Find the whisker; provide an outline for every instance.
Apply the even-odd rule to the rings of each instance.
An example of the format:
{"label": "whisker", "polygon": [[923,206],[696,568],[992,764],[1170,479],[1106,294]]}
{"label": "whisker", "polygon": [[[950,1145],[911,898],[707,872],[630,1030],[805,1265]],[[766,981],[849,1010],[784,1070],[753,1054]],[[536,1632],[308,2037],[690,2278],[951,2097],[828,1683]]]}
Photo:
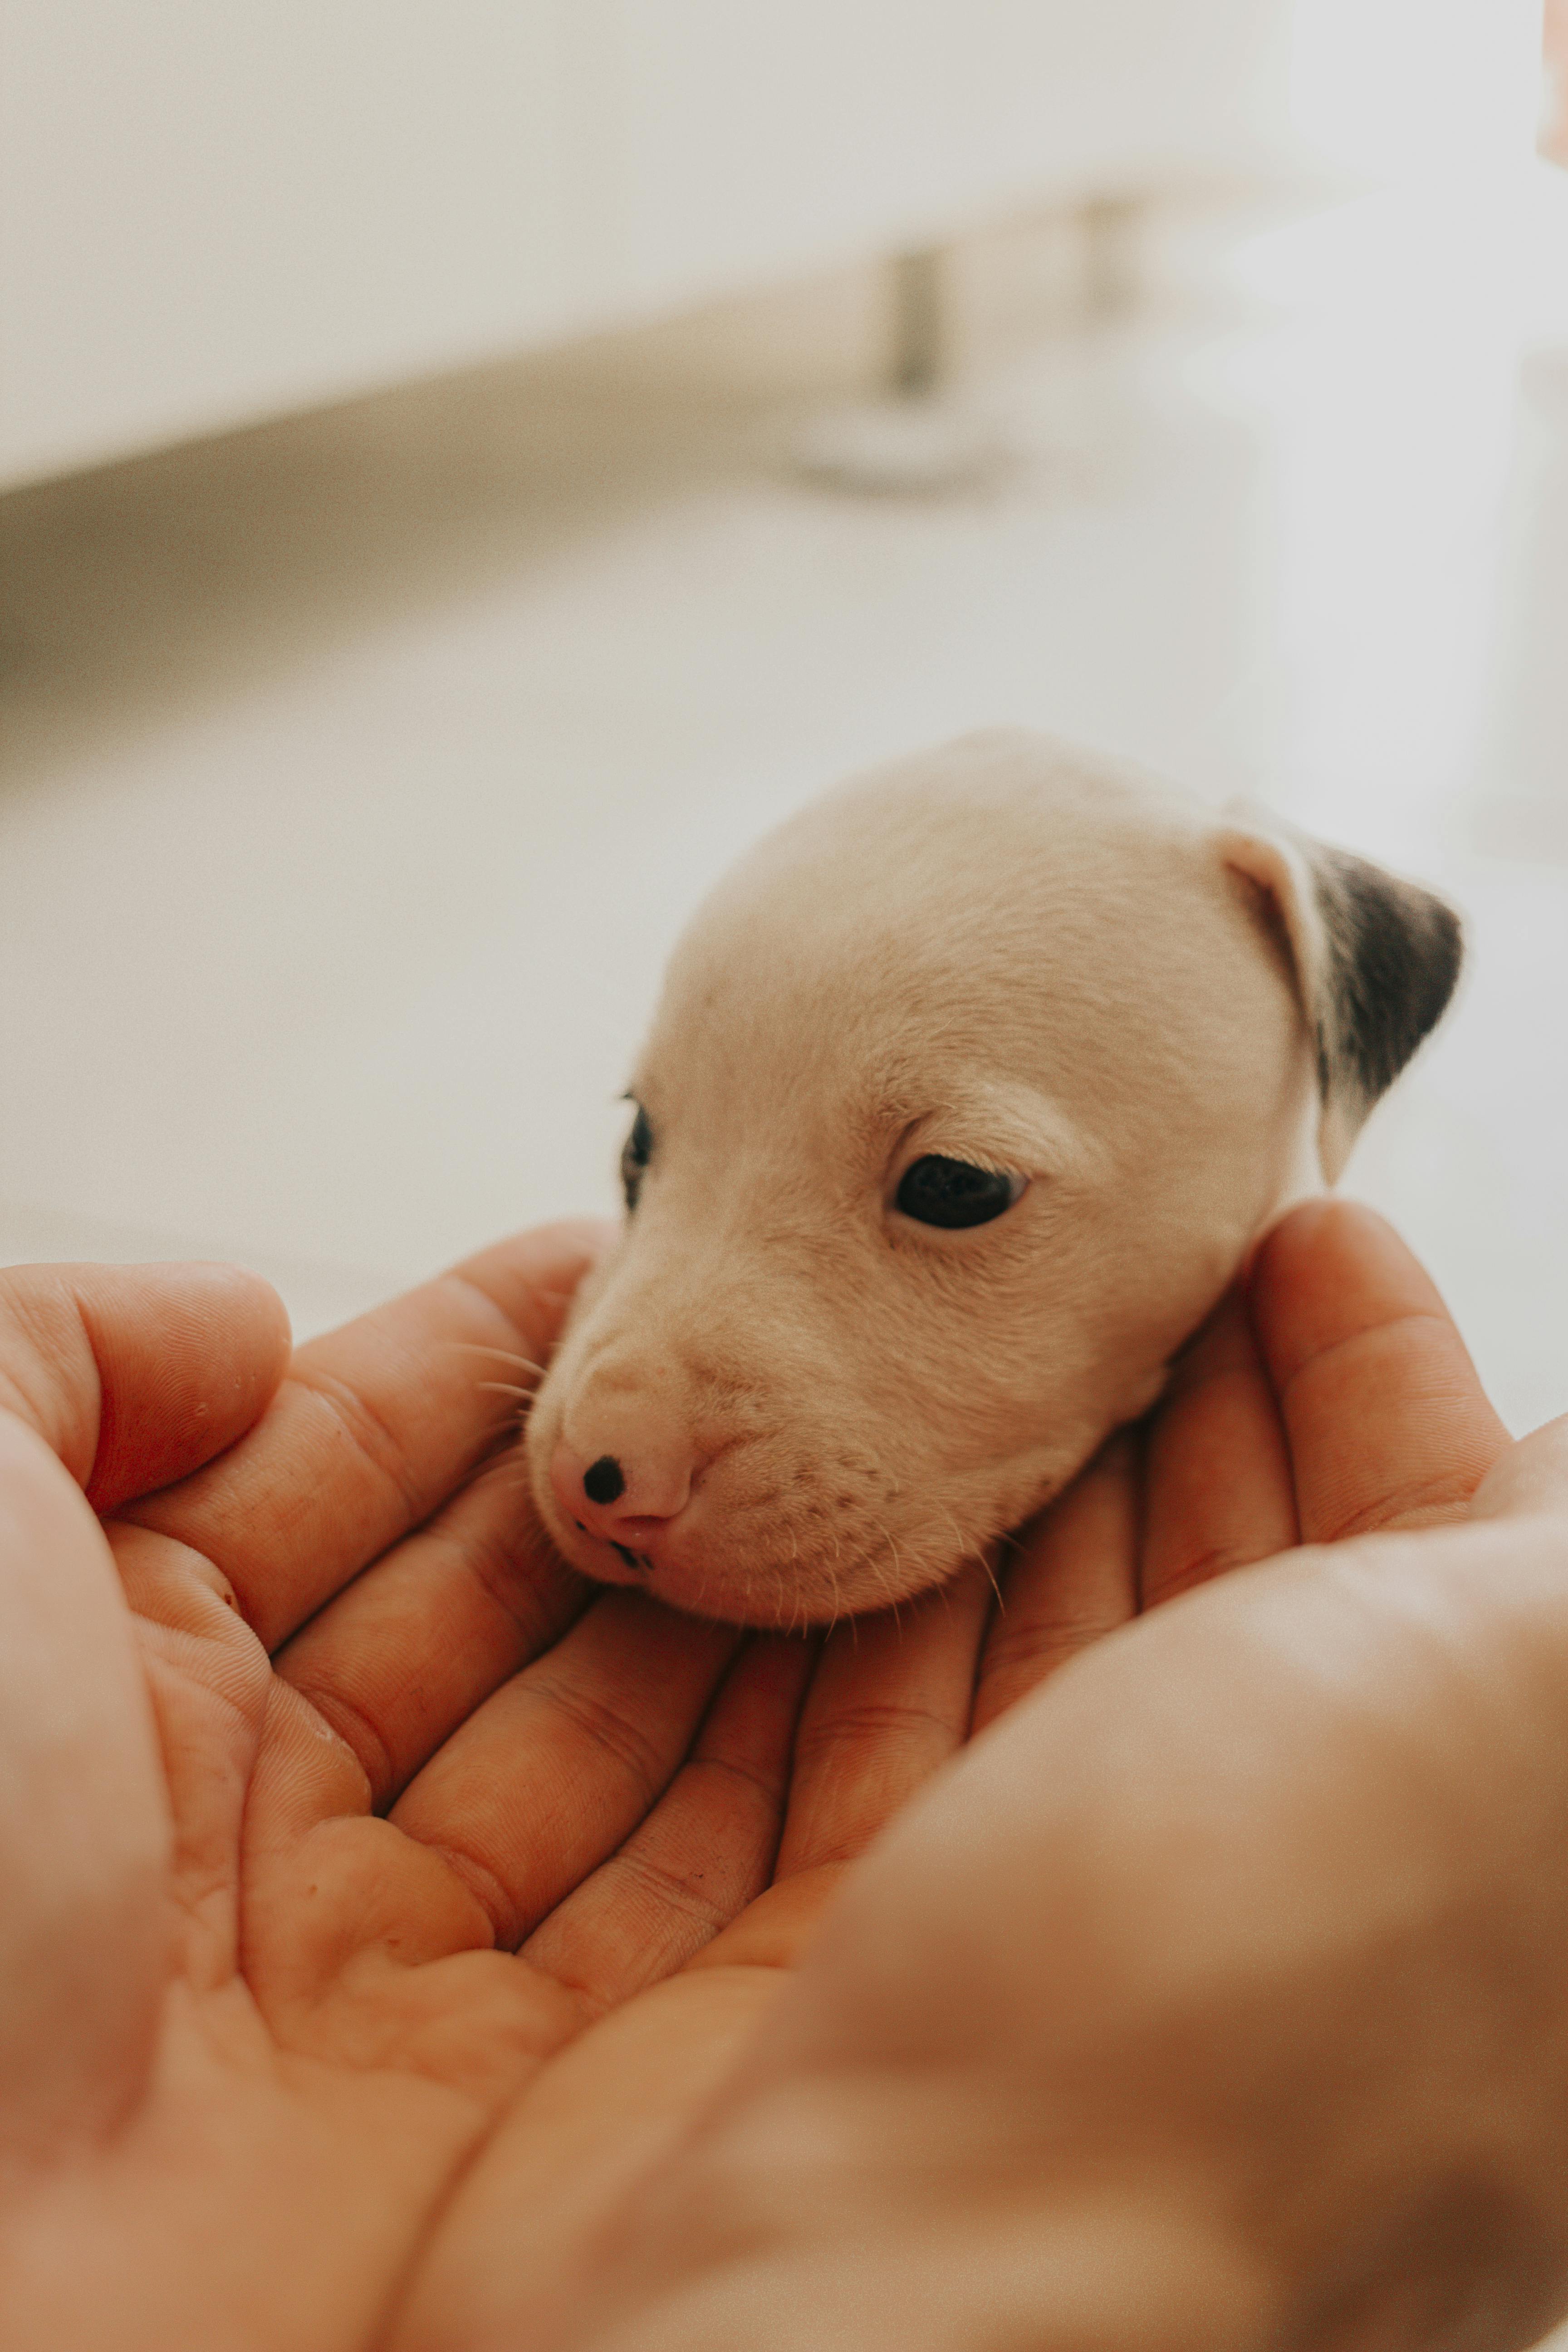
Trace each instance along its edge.
{"label": "whisker", "polygon": [[547,1368],[518,1352],[482,1343],[448,1341],[442,1344],[452,1349],[485,1355],[518,1368],[539,1378],[543,1378]]}
{"label": "whisker", "polygon": [[[894,1580],[896,1584],[902,1585],[903,1576],[901,1559],[897,1544],[890,1533],[887,1533],[886,1537],[892,1557]],[[895,1601],[895,1618],[898,1622],[896,1612],[897,1604]]]}
{"label": "whisker", "polygon": [[826,1520],[826,1530],[833,1543],[834,1558],[828,1571],[831,1585],[833,1606],[829,1624],[829,1630],[846,1616],[840,1571],[843,1566],[844,1557],[843,1540],[837,1526],[830,1517]]}
{"label": "whisker", "polygon": [[989,1545],[973,1549],[967,1543],[956,1520],[951,1512],[944,1509],[941,1515],[952,1529],[962,1560],[974,1559],[980,1565],[992,1590],[999,1611],[1005,1613],[1005,1604],[1001,1587],[992,1561]]}
{"label": "whisker", "polygon": [[901,1564],[896,1543],[889,1530],[879,1522],[872,1521],[892,1556],[892,1570],[890,1575],[879,1566],[879,1578],[887,1605],[890,1608],[901,1640],[901,1619],[899,1612],[900,1585],[901,1579]]}
{"label": "whisker", "polygon": [[[785,1598],[791,1599],[786,1631],[793,1632],[796,1609],[800,1600],[798,1573],[792,1587],[788,1584],[781,1569],[778,1573],[782,1601]],[[790,1529],[793,1565],[798,1572],[800,1560],[798,1530],[792,1526]]]}

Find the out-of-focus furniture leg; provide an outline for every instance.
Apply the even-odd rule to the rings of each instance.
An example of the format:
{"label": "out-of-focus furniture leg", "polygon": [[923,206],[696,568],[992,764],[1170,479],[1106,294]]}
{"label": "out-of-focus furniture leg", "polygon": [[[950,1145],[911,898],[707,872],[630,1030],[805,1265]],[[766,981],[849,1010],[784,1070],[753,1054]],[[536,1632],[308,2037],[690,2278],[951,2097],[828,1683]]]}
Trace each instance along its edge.
{"label": "out-of-focus furniture leg", "polygon": [[896,255],[889,267],[892,324],[890,378],[893,391],[901,397],[929,397],[936,391],[946,368],[950,326],[945,251],[939,247],[929,247]]}
{"label": "out-of-focus furniture leg", "polygon": [[888,305],[887,398],[816,416],[795,435],[792,456],[800,471],[831,487],[852,493],[914,496],[968,491],[992,481],[1010,467],[1015,455],[989,422],[965,407],[951,390],[952,339],[949,249],[934,246],[898,253],[886,263]]}
{"label": "out-of-focus furniture leg", "polygon": [[[933,245],[898,252],[885,264],[889,310],[887,398],[814,417],[795,435],[792,455],[801,472],[845,491],[916,495],[971,490],[999,478],[1015,465],[1020,453],[996,425],[965,405],[954,389],[951,248]],[[1112,318],[1134,307],[1141,291],[1140,247],[1147,200],[1142,194],[1101,194],[1079,205],[1076,211],[1081,243],[1081,307],[1087,317]]]}

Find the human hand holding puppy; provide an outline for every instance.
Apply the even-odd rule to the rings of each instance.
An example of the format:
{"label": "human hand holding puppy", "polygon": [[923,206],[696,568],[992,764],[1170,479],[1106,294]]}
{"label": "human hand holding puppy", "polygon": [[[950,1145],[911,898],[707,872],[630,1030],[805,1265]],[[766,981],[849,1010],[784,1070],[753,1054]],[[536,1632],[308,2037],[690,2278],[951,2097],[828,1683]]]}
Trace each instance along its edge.
{"label": "human hand holding puppy", "polygon": [[[1250,1318],[1233,1296],[1185,1358],[1142,1444],[1119,1439],[1032,1531],[1010,1564],[978,1663],[975,1721],[994,1726],[856,1869],[799,1971],[714,2083],[693,2021],[747,2000],[746,1970],[790,1956],[761,1905],[664,1992],[663,2051],[637,2006],[585,2036],[497,2137],[458,2199],[414,2299],[397,2352],[518,2343],[604,2352],[903,2351],[1223,2352],[1223,2347],[1483,2352],[1531,2345],[1568,2302],[1568,1891],[1559,1853],[1568,1780],[1568,1423],[1511,1448],[1430,1283],[1391,1231],[1363,1211],[1320,1202],[1296,1212],[1266,1244],[1251,1276]],[[1132,1611],[1267,1559],[1131,1628]],[[994,1715],[1069,1659],[1072,1670],[996,1724]],[[553,2168],[568,2117],[578,2167],[564,2179]]]}
{"label": "human hand holding puppy", "polygon": [[[222,1267],[20,1269],[0,1278],[0,2339],[8,2347],[326,2352],[363,2345],[389,2317],[455,2184],[530,2084],[606,2010],[635,2017],[656,2068],[670,2057],[663,2012],[633,1998],[679,1969],[768,1888],[774,1949],[803,1935],[837,1873],[964,1738],[986,1588],[979,1575],[924,1611],[814,1647],[679,1617],[639,1593],[595,1593],[542,1538],[515,1452],[516,1409],[604,1233],[561,1227],[503,1246],[289,1359],[282,1311],[265,1286]],[[718,1971],[696,2012],[676,2111],[702,2067],[715,2073],[776,1978],[767,1968],[739,2003]],[[576,2134],[596,2121],[567,2107],[551,2175],[573,2178]]]}
{"label": "human hand holding puppy", "polygon": [[[8,2345],[405,2347],[533,2341],[698,2344],[1001,2342],[1000,2294],[1020,2343],[1257,2343],[1280,2299],[1318,2300],[1300,2343],[1406,2340],[1345,2327],[1369,2297],[1425,2292],[1447,2247],[1453,2291],[1517,2297],[1479,2345],[1521,2341],[1550,2305],[1564,2035],[1558,1858],[1563,1542],[1531,1517],[1244,1578],[1114,1643],[1016,1715],[863,1866],[787,2008],[776,1996],[833,1877],[978,1718],[986,1718],[1135,1605],[1291,1541],[1366,1527],[1454,1517],[1505,1442],[1436,1298],[1393,1237],[1351,1211],[1308,1209],[1268,1247],[1253,1277],[1261,1360],[1232,1305],[1190,1355],[1139,1454],[1119,1440],[1009,1561],[998,1616],[970,1582],[828,1639],[788,1761],[805,1645],[736,1640],[621,1592],[592,1601],[539,1544],[510,1473],[484,1468],[499,1423],[476,1367],[540,1354],[592,1244],[568,1233],[511,1245],[308,1351],[271,1406],[283,1336],[266,1294],[212,1270],[10,1277],[5,1302],[4,1943],[0,2328]],[[1568,1484],[1527,1452],[1515,1475],[1559,1499]],[[110,1558],[72,1480],[111,1516]]]}

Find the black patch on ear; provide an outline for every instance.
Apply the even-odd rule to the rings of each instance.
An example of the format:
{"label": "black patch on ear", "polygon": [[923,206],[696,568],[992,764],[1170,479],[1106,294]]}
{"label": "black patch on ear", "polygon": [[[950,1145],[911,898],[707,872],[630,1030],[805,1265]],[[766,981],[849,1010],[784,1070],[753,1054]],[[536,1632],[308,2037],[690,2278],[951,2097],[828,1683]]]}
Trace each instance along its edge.
{"label": "black patch on ear", "polygon": [[1317,1024],[1320,1080],[1325,1102],[1334,1095],[1352,1094],[1362,1116],[1393,1082],[1445,1012],[1458,980],[1462,956],[1462,927],[1452,908],[1427,892],[1341,851],[1315,846],[1310,854],[1311,877],[1330,950],[1325,997]]}

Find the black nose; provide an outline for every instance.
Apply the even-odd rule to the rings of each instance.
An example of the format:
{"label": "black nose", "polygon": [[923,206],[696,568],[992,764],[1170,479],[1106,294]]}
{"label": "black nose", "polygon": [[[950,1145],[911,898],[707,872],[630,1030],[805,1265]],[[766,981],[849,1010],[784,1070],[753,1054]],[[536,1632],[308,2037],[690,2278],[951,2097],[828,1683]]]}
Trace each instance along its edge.
{"label": "black nose", "polygon": [[625,1480],[619,1463],[615,1457],[605,1455],[595,1461],[584,1474],[583,1482],[584,1490],[590,1501],[601,1505],[612,1503],[620,1497],[625,1490]]}

